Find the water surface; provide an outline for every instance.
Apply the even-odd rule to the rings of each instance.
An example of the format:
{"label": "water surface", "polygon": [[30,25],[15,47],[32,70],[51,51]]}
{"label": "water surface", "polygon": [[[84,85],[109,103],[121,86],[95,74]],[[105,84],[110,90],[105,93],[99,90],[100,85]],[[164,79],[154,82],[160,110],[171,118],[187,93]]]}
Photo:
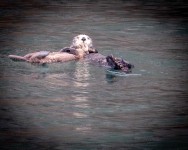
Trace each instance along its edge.
{"label": "water surface", "polygon": [[[187,110],[188,102],[187,77],[188,53],[187,49],[188,45],[187,41],[188,33],[186,11],[187,5],[178,1],[170,3],[163,1],[155,3],[132,1],[95,1],[79,2],[65,1],[46,1],[21,3],[17,2],[5,2],[0,5],[1,11],[0,27],[1,31],[0,40],[1,45],[0,52],[0,67],[1,71],[0,78],[0,137],[1,149],[96,149],[186,149],[188,136],[188,115]],[[34,65],[22,62],[14,62],[3,56],[10,54],[16,54],[23,55],[33,51],[46,50],[56,51],[70,44],[73,37],[81,33],[88,34],[93,40],[95,47],[104,55],[112,54],[118,57],[122,57],[135,65],[132,75],[127,75],[90,64],[84,60],[44,65]]]}

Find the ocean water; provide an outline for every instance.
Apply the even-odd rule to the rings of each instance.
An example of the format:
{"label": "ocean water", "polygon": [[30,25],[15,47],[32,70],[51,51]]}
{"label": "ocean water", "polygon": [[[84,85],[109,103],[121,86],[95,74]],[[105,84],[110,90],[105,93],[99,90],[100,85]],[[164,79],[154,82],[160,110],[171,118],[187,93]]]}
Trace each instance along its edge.
{"label": "ocean water", "polygon": [[[75,1],[8,1],[0,3],[0,11],[1,15],[0,22],[0,57],[0,145],[0,149],[53,149],[57,150],[72,149],[142,149],[187,149],[188,131],[188,92],[187,88],[188,44],[188,20],[186,10],[188,6],[185,2],[179,1],[167,2],[162,0],[157,2],[139,1],[83,1]],[[126,74],[90,64],[83,60],[44,65],[35,65],[23,62],[15,62],[5,57],[10,54],[24,55],[31,52],[43,50],[57,51],[62,48],[70,45],[73,37],[78,34],[88,34],[93,40],[94,45],[99,52],[105,55],[113,54],[114,56],[123,58],[135,65],[132,74]]]}

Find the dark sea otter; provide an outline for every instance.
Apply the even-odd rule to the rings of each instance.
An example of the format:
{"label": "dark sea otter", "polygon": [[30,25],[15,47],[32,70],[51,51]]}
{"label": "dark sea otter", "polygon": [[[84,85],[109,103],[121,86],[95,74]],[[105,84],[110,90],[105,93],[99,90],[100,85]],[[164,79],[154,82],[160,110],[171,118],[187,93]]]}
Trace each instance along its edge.
{"label": "dark sea otter", "polygon": [[24,56],[12,55],[7,56],[13,60],[24,61],[32,63],[38,63],[42,64],[47,63],[62,62],[80,59],[84,59],[95,64],[99,64],[101,66],[112,68],[117,70],[121,70],[127,73],[130,73],[133,66],[128,62],[122,59],[116,58],[111,55],[107,56],[105,56],[101,54],[93,47],[92,40],[89,36],[81,34],[73,38],[73,39],[72,43],[70,47],[66,47],[62,49],[58,52],[42,51],[31,53],[28,54]]}

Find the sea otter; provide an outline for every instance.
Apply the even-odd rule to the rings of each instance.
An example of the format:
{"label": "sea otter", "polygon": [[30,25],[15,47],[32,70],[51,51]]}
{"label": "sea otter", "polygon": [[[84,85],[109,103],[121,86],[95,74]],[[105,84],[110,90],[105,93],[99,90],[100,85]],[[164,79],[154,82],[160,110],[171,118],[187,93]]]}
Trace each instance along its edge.
{"label": "sea otter", "polygon": [[[131,72],[134,65],[130,64],[129,62],[119,58],[117,58],[112,55],[105,56],[101,54],[94,48],[92,43],[93,43],[91,38],[87,35],[82,35],[82,34],[73,38],[73,40],[72,44],[70,48],[65,48],[60,51],[62,51],[70,53],[76,52],[76,49],[81,49],[85,51],[84,59],[94,64],[98,64],[98,65],[110,68],[117,70],[121,70],[127,73],[129,73]],[[87,41],[88,46],[87,44],[83,45],[80,39],[88,40]]]}
{"label": "sea otter", "polygon": [[101,66],[114,69],[116,70],[120,70],[126,73],[130,73],[132,72],[132,68],[134,68],[134,65],[133,65],[127,61],[124,60],[120,58],[115,57],[112,55],[105,56],[99,53],[91,53],[93,54],[85,55],[84,59],[88,61],[93,64],[99,64],[97,65]]}
{"label": "sea otter", "polygon": [[79,59],[83,58],[86,60],[95,64],[99,64],[101,66],[112,68],[117,70],[121,70],[127,73],[130,73],[133,67],[133,65],[123,59],[117,58],[111,55],[107,56],[105,56],[99,53],[98,52],[93,46],[93,44],[92,39],[87,35],[81,34],[79,35],[74,37],[72,43],[70,47],[66,47],[62,49],[58,52],[41,51],[39,52],[30,53],[24,56],[10,55],[8,57],[14,60],[18,60],[25,61],[32,63],[41,63],[41,64],[45,63],[62,62]]}
{"label": "sea otter", "polygon": [[95,53],[96,51],[92,46],[92,41],[89,36],[85,35],[79,35],[75,37],[74,38],[70,47],[66,47],[62,49],[58,52],[42,51],[31,53],[28,54],[24,56],[12,55],[7,56],[13,60],[24,61],[32,63],[40,63],[42,64],[47,63],[62,62],[79,59],[84,57],[87,54],[91,53]]}

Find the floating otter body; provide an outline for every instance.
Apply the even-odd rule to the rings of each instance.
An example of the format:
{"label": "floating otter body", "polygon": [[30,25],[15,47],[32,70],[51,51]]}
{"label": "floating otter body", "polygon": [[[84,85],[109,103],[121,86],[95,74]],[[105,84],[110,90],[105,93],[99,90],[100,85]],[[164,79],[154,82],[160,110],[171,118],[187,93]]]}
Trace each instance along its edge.
{"label": "floating otter body", "polygon": [[15,60],[24,61],[32,63],[38,63],[42,64],[47,63],[62,62],[80,59],[83,58],[88,61],[95,64],[106,67],[124,71],[126,73],[130,73],[132,69],[134,66],[128,62],[122,59],[111,56],[113,55],[105,56],[99,53],[98,52],[95,48],[93,48],[92,40],[89,36],[85,35],[79,35],[77,36],[73,38],[72,44],[70,47],[66,47],[61,50],[58,52],[41,51],[32,53],[30,53],[24,56],[11,55],[7,56],[13,60]]}
{"label": "floating otter body", "polygon": [[84,51],[81,49],[77,49],[69,48],[67,47],[58,52],[42,51],[26,54],[25,56],[11,55],[7,56],[13,60],[22,61],[24,61],[32,63],[41,63],[39,64],[49,63],[64,62],[79,59],[84,57],[84,55],[86,55],[85,51]]}
{"label": "floating otter body", "polygon": [[133,65],[126,61],[122,59],[118,58],[117,58],[112,55],[105,56],[99,53],[91,53],[93,54],[89,54],[85,56],[85,59],[90,62],[94,64],[97,64],[101,66],[111,68],[117,70],[121,70],[125,72],[126,73],[130,73],[132,72],[132,68],[134,68],[134,65]]}
{"label": "floating otter body", "polygon": [[10,55],[8,56],[13,60],[24,61],[32,63],[38,63],[42,64],[47,63],[62,62],[78,59],[78,56],[64,52],[55,52],[43,51],[39,51],[41,52],[30,53],[24,56]]}
{"label": "floating otter body", "polygon": [[27,54],[27,55],[24,56],[12,55],[7,56],[13,60],[30,62],[31,63],[42,63],[40,64],[47,63],[62,62],[74,60],[82,58],[87,54],[91,53],[96,51],[93,47],[91,38],[89,36],[85,35],[79,35],[75,37],[74,36],[72,43],[70,47],[66,47],[61,50],[58,52],[41,51]]}

